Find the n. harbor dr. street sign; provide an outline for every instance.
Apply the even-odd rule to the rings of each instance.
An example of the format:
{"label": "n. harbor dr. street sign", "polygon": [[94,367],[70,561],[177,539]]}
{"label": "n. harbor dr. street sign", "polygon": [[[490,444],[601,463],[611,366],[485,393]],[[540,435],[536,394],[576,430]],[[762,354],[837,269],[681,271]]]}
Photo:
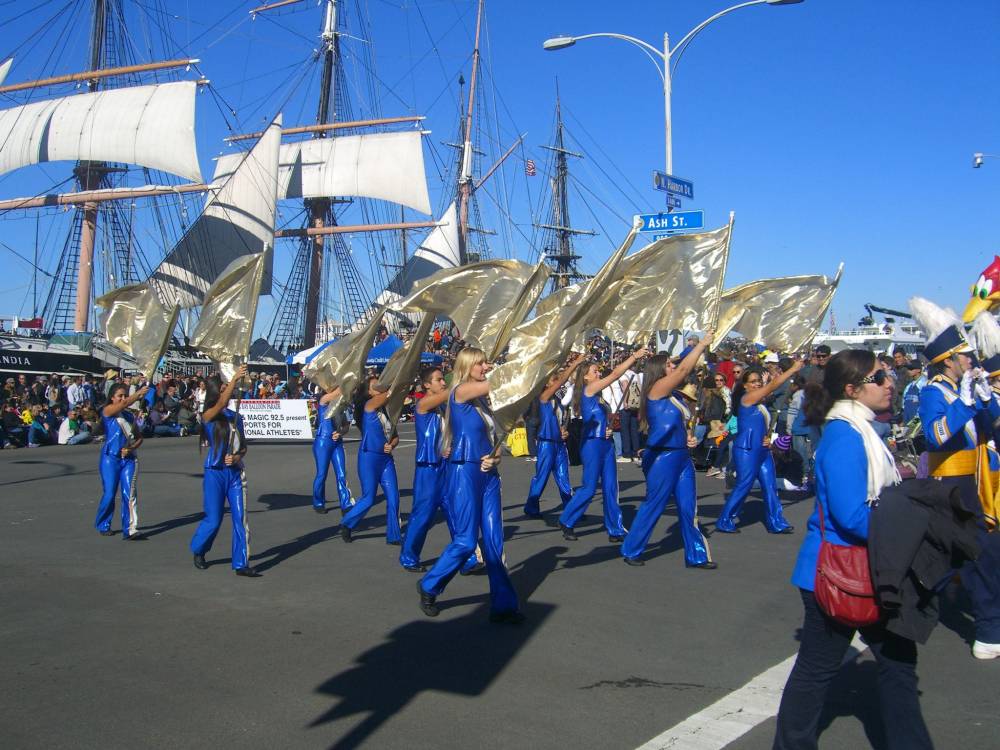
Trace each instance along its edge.
{"label": "n. harbor dr. street sign", "polygon": [[669,213],[663,212],[652,214],[640,215],[636,217],[642,220],[641,232],[673,232],[704,228],[704,210]]}
{"label": "n. harbor dr. street sign", "polygon": [[674,195],[686,198],[693,199],[694,195],[693,190],[693,182],[655,170],[653,171],[654,182],[654,187],[658,190],[667,192]]}

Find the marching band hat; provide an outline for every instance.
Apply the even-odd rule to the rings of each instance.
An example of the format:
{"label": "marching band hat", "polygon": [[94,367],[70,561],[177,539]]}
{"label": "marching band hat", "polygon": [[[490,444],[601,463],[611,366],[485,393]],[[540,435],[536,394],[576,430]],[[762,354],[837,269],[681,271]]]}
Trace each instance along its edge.
{"label": "marching band hat", "polygon": [[965,338],[959,317],[949,309],[939,307],[930,301],[920,297],[914,297],[909,300],[909,306],[917,323],[924,331],[927,336],[927,343],[924,348],[924,355],[931,364],[936,364],[958,353],[974,354],[974,351]]}

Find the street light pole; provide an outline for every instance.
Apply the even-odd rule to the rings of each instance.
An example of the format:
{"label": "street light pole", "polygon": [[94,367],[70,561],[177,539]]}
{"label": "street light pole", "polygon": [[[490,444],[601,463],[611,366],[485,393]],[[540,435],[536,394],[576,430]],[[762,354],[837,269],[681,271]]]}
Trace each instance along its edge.
{"label": "street light pole", "polygon": [[[547,39],[543,44],[544,49],[552,51],[572,46],[578,41],[591,38],[604,37],[619,39],[640,47],[656,66],[663,80],[665,132],[665,168],[668,175],[673,173],[671,96],[672,90],[671,58],[676,55],[675,65],[691,40],[707,26],[716,20],[730,13],[743,8],[759,5],[785,5],[798,4],[804,0],[748,0],[720,11],[696,26],[671,50],[668,33],[664,33],[662,52],[652,45],[635,37],[616,33],[602,32],[576,36],[564,36]],[[662,69],[657,61],[662,61]]]}

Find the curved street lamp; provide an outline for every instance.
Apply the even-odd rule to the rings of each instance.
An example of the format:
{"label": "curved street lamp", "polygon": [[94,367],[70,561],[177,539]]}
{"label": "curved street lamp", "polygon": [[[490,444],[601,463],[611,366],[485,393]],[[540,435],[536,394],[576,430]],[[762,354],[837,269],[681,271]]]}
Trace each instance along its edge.
{"label": "curved street lamp", "polygon": [[620,39],[640,48],[654,64],[663,83],[665,122],[665,165],[667,174],[673,174],[671,96],[671,78],[681,56],[690,42],[707,26],[716,20],[730,13],[743,8],[759,5],[770,5],[775,6],[797,4],[804,0],[751,0],[730,7],[713,15],[688,32],[674,48],[670,49],[668,33],[664,33],[662,51],[651,44],[635,37],[617,33],[601,32],[575,36],[561,36],[548,39],[543,42],[543,48],[552,51],[574,46],[579,41],[599,37]]}

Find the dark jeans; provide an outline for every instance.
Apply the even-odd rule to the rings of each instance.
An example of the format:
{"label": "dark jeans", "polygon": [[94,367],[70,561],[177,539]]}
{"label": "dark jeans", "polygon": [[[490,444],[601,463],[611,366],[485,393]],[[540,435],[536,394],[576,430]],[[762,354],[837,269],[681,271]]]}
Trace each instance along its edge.
{"label": "dark jeans", "polygon": [[628,409],[623,409],[619,411],[620,426],[620,431],[622,446],[622,456],[630,458],[637,457],[641,447],[639,433],[639,420],[636,412]]}
{"label": "dark jeans", "polygon": [[[800,590],[805,610],[800,647],[796,661],[783,692],[777,719],[777,730],[773,746],[774,750],[811,750],[817,747],[818,726],[829,686],[839,671],[845,654],[855,633],[854,628],[837,623],[820,610],[812,591]],[[880,624],[859,630],[877,660],[879,701],[887,745],[890,750],[919,750],[933,746],[920,710],[916,674],[917,650],[914,642],[891,633]]]}
{"label": "dark jeans", "polygon": [[525,419],[525,425],[528,451],[530,457],[536,457],[537,453],[537,436],[538,428],[540,425],[539,421],[530,419]]}

